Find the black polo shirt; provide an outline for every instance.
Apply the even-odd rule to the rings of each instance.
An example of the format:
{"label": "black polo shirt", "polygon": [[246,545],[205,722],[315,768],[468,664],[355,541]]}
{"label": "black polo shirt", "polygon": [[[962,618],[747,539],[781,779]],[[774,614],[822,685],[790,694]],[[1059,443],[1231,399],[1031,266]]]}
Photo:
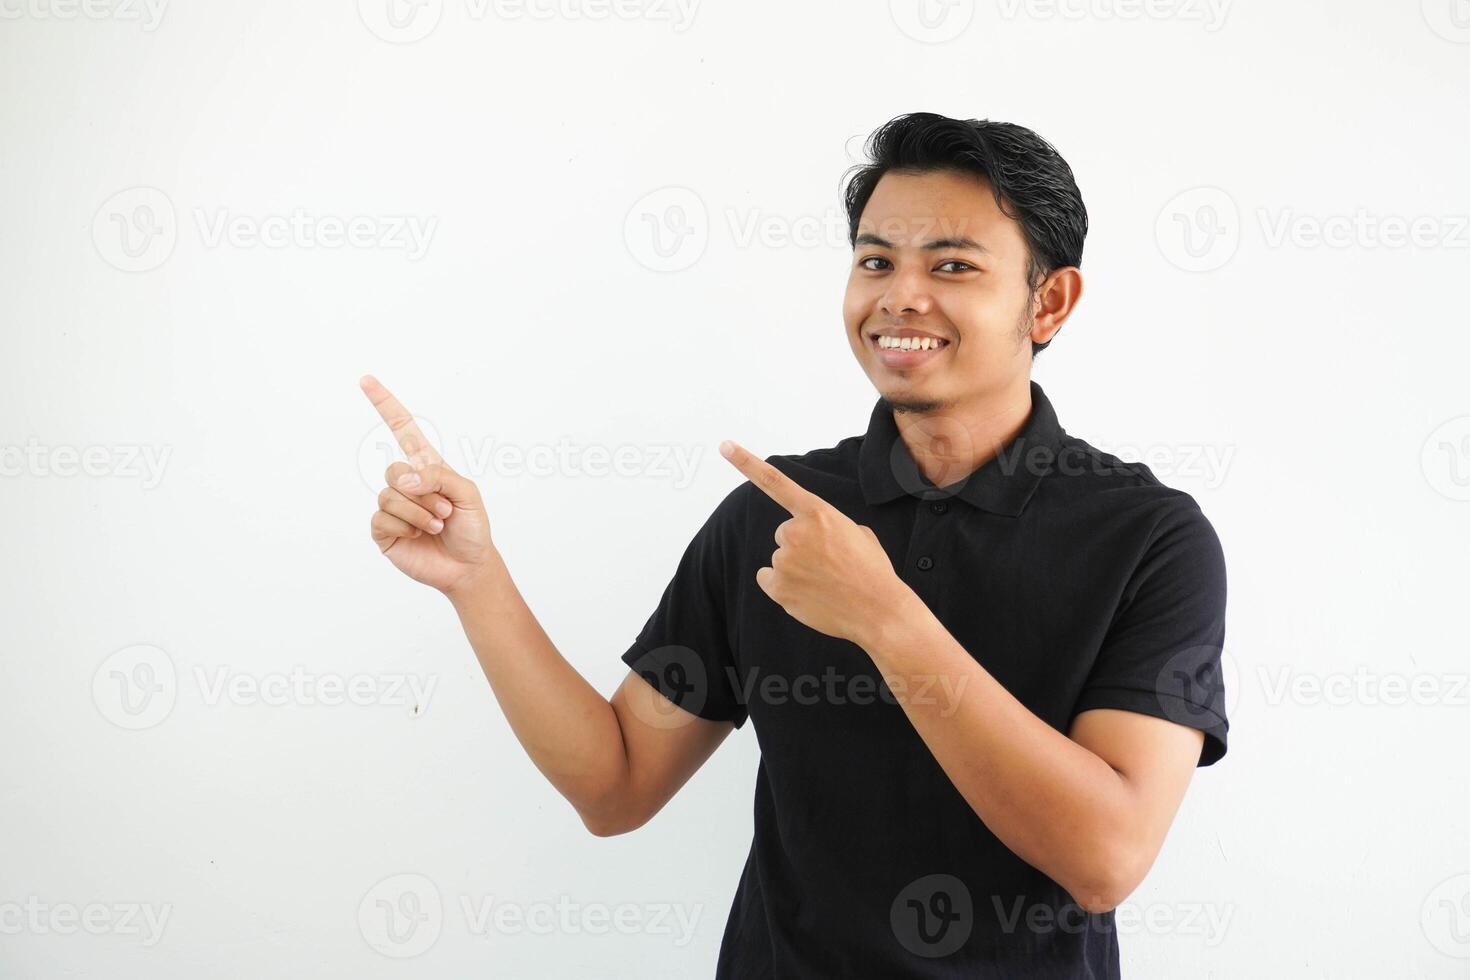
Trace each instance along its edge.
{"label": "black polo shirt", "polygon": [[[724,932],[716,978],[924,977],[929,978],[1117,978],[1120,960],[1113,913],[1088,914],[1056,883],[1012,853],[983,823],[945,775],[863,649],[800,624],[760,590],[754,574],[774,553],[774,529],[791,515],[747,481],[728,494],[692,539],[657,607],[622,659],[676,703],[700,717],[753,723],[761,754],[754,803],[754,837]],[[1190,495],[1162,485],[1144,464],[1123,462],[1064,432],[1039,384],[1031,383],[1031,414],[1018,436],[963,480],[938,489],[919,472],[883,402],[876,403],[866,433],[805,454],[766,457],[776,468],[876,533],[897,572],[963,646],[1025,707],[1063,733],[1082,710],[1111,707],[1165,718],[1206,732],[1199,766],[1211,765],[1225,753],[1227,726],[1219,664],[1224,635],[1225,571],[1217,535]]]}

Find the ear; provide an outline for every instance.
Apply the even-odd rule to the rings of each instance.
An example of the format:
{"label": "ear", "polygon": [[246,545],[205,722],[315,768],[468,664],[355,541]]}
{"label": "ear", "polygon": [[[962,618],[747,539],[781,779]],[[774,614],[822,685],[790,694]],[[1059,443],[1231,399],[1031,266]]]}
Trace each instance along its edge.
{"label": "ear", "polygon": [[1032,341],[1039,344],[1048,342],[1056,335],[1075,309],[1082,295],[1083,281],[1079,268],[1069,266],[1053,270],[1039,287],[1033,299],[1033,311],[1034,321],[1029,336]]}

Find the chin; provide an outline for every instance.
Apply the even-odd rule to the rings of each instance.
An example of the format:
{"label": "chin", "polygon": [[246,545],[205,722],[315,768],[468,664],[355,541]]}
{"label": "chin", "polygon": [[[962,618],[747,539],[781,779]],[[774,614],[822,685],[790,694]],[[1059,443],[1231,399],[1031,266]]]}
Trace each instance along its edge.
{"label": "chin", "polygon": [[879,388],[879,396],[887,408],[896,413],[927,413],[936,411],[944,407],[945,402],[927,389],[907,386]]}

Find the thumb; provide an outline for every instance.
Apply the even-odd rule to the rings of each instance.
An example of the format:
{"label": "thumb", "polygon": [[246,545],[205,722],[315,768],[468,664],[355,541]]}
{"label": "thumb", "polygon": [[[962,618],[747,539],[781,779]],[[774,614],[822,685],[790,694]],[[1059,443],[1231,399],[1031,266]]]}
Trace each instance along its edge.
{"label": "thumb", "polygon": [[481,503],[478,489],[473,482],[455,472],[445,462],[435,462],[399,476],[393,485],[404,493],[415,495],[437,492],[444,496],[458,509],[477,509]]}

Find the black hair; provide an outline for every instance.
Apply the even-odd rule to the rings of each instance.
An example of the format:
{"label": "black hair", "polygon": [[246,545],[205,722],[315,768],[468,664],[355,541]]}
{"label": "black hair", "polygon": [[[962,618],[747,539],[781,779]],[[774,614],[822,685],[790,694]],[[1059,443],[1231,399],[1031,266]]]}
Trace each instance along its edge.
{"label": "black hair", "polygon": [[[1071,169],[1053,146],[1030,129],[1010,123],[987,120],[960,120],[925,111],[898,115],[875,130],[865,143],[869,162],[855,167],[843,192],[851,245],[855,246],[859,219],[880,178],[888,171],[922,173],[949,170],[978,174],[988,180],[1001,212],[1018,221],[1028,247],[1027,284],[1033,292],[1055,268],[1080,266],[1088,224],[1087,213]],[[1033,342],[1033,356],[1050,344]]]}

